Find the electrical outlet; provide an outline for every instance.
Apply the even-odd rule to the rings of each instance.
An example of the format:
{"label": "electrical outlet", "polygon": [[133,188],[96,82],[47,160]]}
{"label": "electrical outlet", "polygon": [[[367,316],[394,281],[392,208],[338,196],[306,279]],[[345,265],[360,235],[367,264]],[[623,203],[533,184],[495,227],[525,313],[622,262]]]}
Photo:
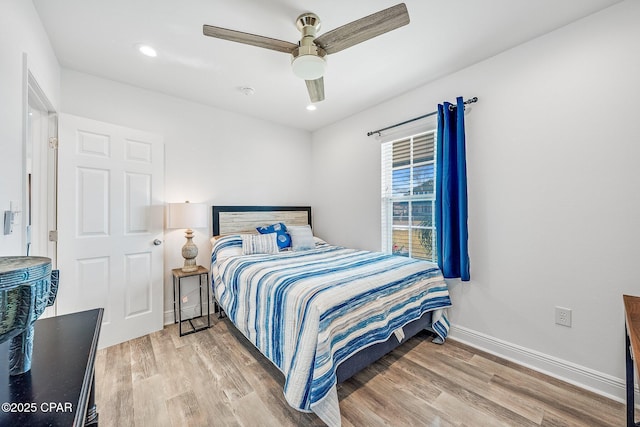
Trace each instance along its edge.
{"label": "electrical outlet", "polygon": [[572,323],[572,310],[568,308],[559,307],[555,307],[555,323],[559,325],[570,327]]}

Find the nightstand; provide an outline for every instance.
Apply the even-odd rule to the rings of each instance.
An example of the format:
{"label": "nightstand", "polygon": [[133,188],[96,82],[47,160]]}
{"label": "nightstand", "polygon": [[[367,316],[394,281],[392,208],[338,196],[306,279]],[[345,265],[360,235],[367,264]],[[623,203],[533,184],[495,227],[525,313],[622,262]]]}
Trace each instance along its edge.
{"label": "nightstand", "polygon": [[[173,281],[174,303],[174,323],[179,323],[179,335],[182,336],[206,329],[211,327],[209,297],[209,271],[204,267],[198,266],[197,270],[192,272],[185,272],[180,268],[172,269]],[[183,300],[182,283],[181,279],[198,276],[199,307],[200,315],[186,319],[182,319],[182,304]],[[201,318],[205,315],[202,307],[203,303],[202,299],[203,291],[203,278],[206,292],[206,324],[199,326],[194,325],[193,320]],[[183,333],[182,324],[187,321],[192,329],[184,332]]]}

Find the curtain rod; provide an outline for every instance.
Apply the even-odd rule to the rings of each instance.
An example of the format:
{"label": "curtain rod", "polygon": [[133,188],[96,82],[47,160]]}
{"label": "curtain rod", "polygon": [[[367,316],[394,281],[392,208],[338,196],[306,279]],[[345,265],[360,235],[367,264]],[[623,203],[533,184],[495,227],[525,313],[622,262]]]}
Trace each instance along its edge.
{"label": "curtain rod", "polygon": [[[439,111],[435,111],[424,115],[407,120],[390,126],[373,131],[368,132],[366,136],[370,136],[376,133],[380,135],[381,132],[387,130],[415,121],[435,115]],[[464,101],[464,106],[478,101],[478,97],[474,97]],[[452,110],[457,107],[454,105],[450,105],[448,109]]]}

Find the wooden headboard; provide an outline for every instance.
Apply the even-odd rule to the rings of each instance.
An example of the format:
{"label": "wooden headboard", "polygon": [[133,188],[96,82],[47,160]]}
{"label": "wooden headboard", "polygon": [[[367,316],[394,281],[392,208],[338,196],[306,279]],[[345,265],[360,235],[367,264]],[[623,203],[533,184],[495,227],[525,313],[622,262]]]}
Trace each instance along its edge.
{"label": "wooden headboard", "polygon": [[248,232],[256,232],[256,227],[271,225],[272,223],[282,222],[286,225],[311,225],[311,207],[307,206],[212,206],[213,226],[213,236],[235,233]]}

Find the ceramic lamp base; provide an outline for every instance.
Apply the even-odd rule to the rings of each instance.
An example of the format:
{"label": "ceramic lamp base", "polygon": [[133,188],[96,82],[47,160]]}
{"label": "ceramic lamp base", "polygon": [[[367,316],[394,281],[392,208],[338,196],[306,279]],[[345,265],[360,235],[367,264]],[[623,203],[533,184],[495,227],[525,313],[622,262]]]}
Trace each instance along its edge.
{"label": "ceramic lamp base", "polygon": [[185,263],[181,269],[184,272],[194,272],[198,270],[198,266],[195,263],[195,259],[191,264],[187,264],[187,262],[189,261],[185,260]]}
{"label": "ceramic lamp base", "polygon": [[193,236],[193,232],[191,229],[187,229],[185,235],[187,241],[182,248],[182,255],[185,260],[182,269],[183,272],[192,272],[197,271],[196,258],[198,253],[198,249],[196,245],[192,242]]}

